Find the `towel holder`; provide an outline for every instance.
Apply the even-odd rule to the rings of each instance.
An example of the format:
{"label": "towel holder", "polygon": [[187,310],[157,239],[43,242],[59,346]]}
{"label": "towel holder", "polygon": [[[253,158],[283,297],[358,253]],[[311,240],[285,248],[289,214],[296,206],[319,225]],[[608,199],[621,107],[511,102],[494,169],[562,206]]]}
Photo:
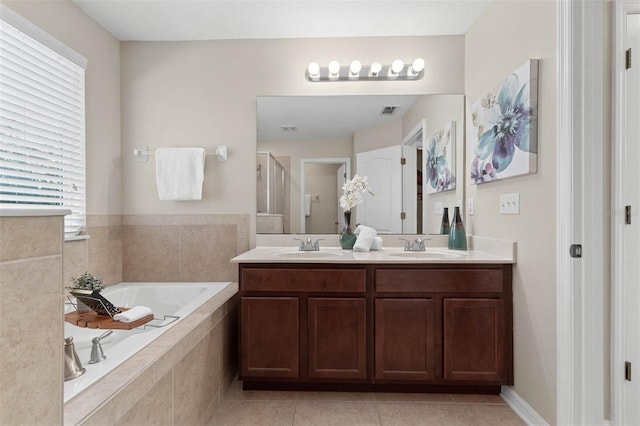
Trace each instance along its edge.
{"label": "towel holder", "polygon": [[[133,148],[133,155],[137,158],[139,162],[147,162],[149,159],[149,157],[155,155],[155,150],[151,150],[146,146],[143,148]],[[227,161],[228,157],[228,147],[223,145],[216,147],[215,152],[205,151],[205,155],[216,155],[218,161],[223,162]]]}

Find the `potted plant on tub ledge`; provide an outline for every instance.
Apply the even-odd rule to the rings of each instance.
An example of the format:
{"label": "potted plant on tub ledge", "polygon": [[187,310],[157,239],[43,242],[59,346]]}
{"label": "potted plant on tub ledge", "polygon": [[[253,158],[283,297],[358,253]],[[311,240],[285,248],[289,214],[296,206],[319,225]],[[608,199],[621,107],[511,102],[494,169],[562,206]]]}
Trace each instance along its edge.
{"label": "potted plant on tub ledge", "polygon": [[76,309],[78,313],[82,313],[94,311],[99,315],[113,316],[121,311],[99,293],[106,287],[101,278],[86,272],[78,277],[72,277],[71,281],[71,285],[65,288],[76,298]]}

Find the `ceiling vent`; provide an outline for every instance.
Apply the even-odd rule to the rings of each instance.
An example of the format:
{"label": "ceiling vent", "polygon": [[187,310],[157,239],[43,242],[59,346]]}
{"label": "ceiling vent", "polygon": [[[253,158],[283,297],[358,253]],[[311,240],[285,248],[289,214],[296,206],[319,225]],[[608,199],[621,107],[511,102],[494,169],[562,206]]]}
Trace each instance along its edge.
{"label": "ceiling vent", "polygon": [[400,106],[394,105],[396,106],[384,106],[380,114],[383,115],[392,115],[396,112],[399,107]]}
{"label": "ceiling vent", "polygon": [[281,125],[281,129],[286,132],[290,132],[298,130],[296,125]]}

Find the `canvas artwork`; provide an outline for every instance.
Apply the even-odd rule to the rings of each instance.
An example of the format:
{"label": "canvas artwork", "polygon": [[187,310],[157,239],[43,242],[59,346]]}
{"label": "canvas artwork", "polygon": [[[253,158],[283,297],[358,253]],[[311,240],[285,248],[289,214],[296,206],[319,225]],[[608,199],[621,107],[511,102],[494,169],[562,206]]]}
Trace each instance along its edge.
{"label": "canvas artwork", "polygon": [[426,164],[426,184],[423,185],[427,194],[451,190],[456,188],[455,169],[455,148],[456,142],[455,125],[455,121],[452,121],[443,128],[433,133],[429,138],[426,144],[427,149],[424,151],[426,156],[425,160]]}
{"label": "canvas artwork", "polygon": [[478,184],[528,174],[536,173],[538,149],[537,138],[537,94],[538,60],[530,60],[515,71],[485,96],[472,105],[469,136],[468,154],[470,160],[471,184]]}

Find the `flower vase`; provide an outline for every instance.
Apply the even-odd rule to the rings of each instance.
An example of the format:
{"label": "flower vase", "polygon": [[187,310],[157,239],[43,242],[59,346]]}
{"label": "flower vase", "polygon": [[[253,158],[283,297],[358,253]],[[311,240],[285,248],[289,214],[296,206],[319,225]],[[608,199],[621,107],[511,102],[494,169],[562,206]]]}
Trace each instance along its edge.
{"label": "flower vase", "polygon": [[340,235],[339,239],[342,249],[352,249],[357,239],[356,235],[352,231],[350,225],[351,215],[351,211],[344,211],[344,228]]}
{"label": "flower vase", "polygon": [[450,231],[450,226],[448,212],[448,208],[445,207],[443,210],[443,214],[440,231],[440,234],[448,235]]}
{"label": "flower vase", "polygon": [[458,250],[467,250],[466,234],[460,213],[460,208],[455,206],[452,222],[449,233],[448,246],[449,249]]}

